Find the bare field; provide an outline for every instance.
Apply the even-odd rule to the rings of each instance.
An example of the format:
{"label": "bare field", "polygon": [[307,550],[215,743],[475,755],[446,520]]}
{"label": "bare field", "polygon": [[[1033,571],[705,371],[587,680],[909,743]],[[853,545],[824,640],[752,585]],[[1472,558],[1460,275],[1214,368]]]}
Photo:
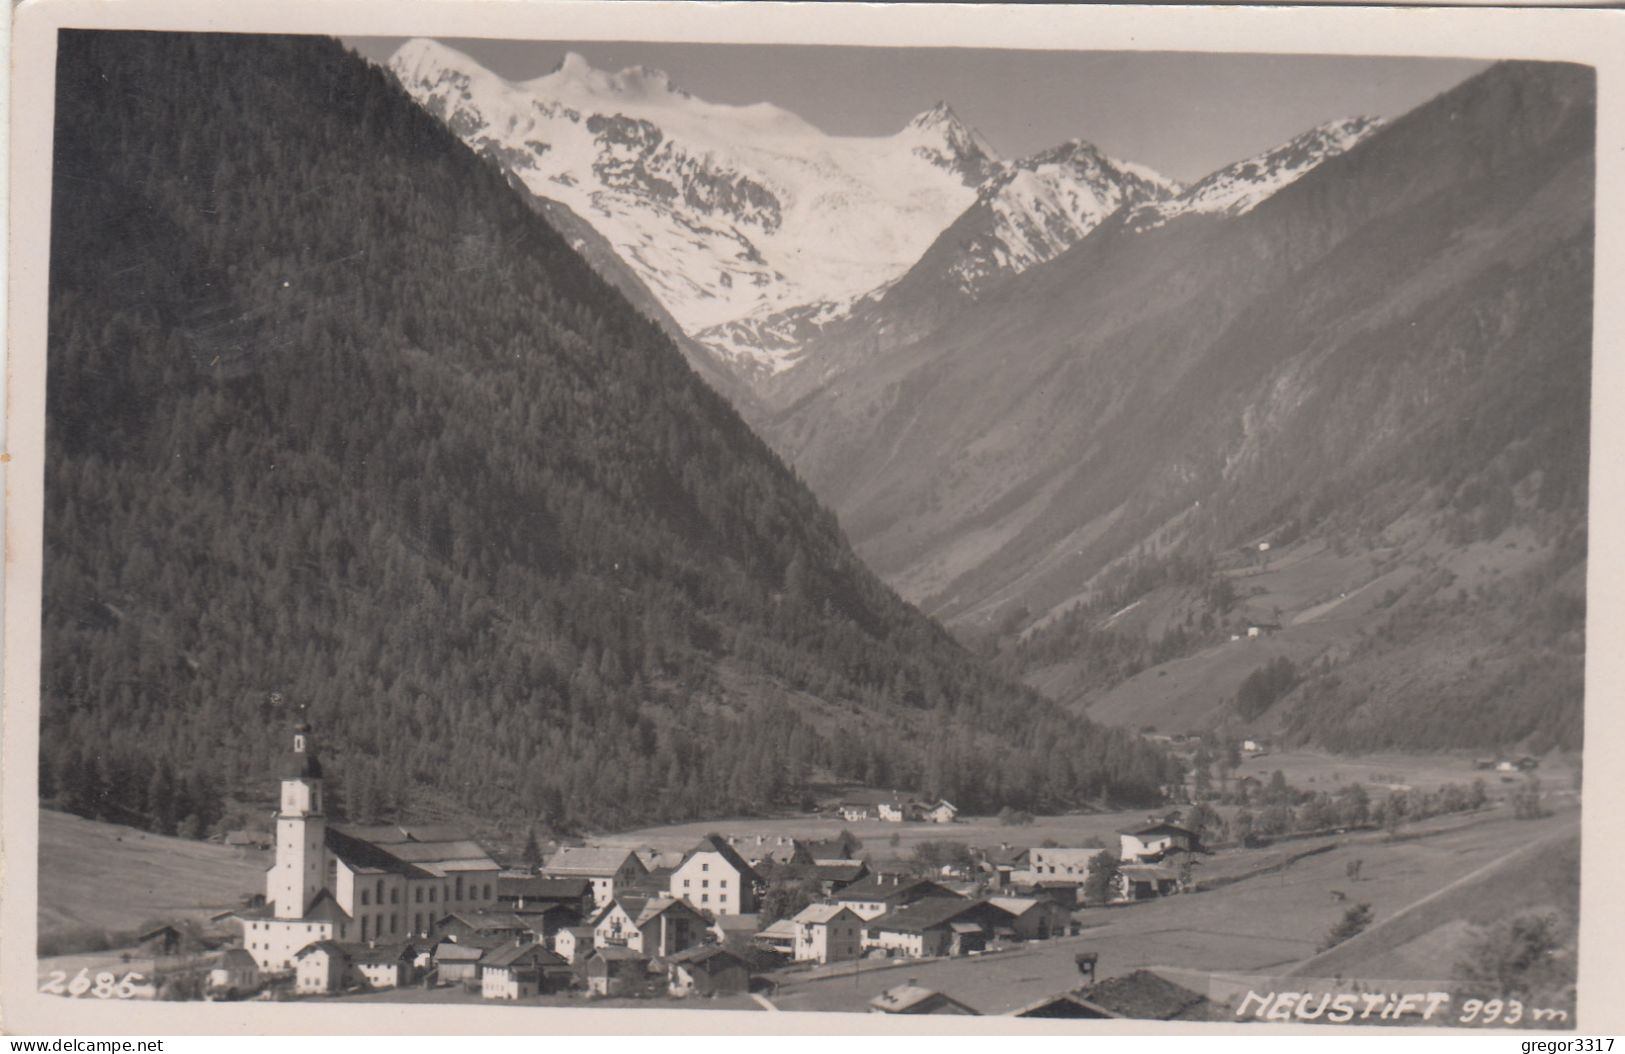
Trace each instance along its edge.
{"label": "bare field", "polygon": [[193,916],[238,906],[244,894],[263,890],[270,853],[163,836],[49,810],[40,810],[38,919],[41,936],[79,928],[131,930],[150,920]]}

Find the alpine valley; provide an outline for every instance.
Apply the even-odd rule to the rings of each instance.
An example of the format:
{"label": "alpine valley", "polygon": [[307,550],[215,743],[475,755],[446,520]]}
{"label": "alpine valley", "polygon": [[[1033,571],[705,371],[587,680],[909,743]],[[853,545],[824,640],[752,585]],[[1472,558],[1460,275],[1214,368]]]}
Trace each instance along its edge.
{"label": "alpine valley", "polygon": [[776,105],[720,106],[687,95],[656,70],[597,71],[573,54],[552,74],[513,83],[447,46],[415,39],[387,64],[402,86],[567,231],[590,227],[605,248],[593,265],[663,324],[693,363],[836,513],[860,557],[905,598],[942,621],[1005,673],[1102,722],[1161,732],[1221,729],[1337,748],[1578,748],[1581,736],[1593,240],[1594,76],[1581,66],[1500,63],[1405,114],[1337,117],[1185,186],[1077,138],[1027,157],[1004,158],[942,103],[883,138],[836,138]]}

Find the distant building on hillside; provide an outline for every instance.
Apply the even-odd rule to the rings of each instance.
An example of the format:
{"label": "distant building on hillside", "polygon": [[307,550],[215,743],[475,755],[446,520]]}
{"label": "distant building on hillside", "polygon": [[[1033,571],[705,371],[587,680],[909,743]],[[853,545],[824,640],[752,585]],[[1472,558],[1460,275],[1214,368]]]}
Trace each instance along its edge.
{"label": "distant building on hillside", "polygon": [[1041,882],[1068,882],[1081,885],[1087,878],[1090,863],[1099,855],[1107,851],[1103,848],[1067,847],[1034,847],[1027,851],[1027,864],[1025,868],[1011,873],[1010,880],[1019,885],[1035,885]]}
{"label": "distant building on hillside", "polygon": [[1199,837],[1195,832],[1165,821],[1153,819],[1146,823],[1120,829],[1120,860],[1124,863],[1159,863],[1170,852],[1201,852]]}

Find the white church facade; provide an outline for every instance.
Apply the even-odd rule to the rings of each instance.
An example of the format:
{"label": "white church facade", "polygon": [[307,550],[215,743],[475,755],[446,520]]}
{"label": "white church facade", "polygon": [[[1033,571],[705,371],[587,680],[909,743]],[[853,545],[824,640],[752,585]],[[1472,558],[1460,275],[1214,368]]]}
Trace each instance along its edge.
{"label": "white church facade", "polygon": [[274,862],[266,873],[266,909],[238,916],[243,929],[243,946],[264,972],[293,971],[299,951],[316,942],[395,943],[428,934],[438,919],[454,911],[496,907],[497,865],[480,845],[455,830],[443,827],[329,826],[324,809],[322,772],[308,723],[295,726],[291,748],[282,761]]}

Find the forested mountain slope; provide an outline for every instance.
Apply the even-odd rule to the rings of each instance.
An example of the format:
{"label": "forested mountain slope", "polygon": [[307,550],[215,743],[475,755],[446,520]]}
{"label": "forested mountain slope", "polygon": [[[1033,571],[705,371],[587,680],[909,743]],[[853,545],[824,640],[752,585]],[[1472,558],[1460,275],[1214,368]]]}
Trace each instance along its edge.
{"label": "forested mountain slope", "polygon": [[1162,756],[1126,734],[1094,726],[987,672],[936,625],[897,598],[851,554],[833,517],[688,365],[657,325],[636,312],[482,161],[375,69],[327,39],[63,32],[59,52],[49,347],[41,767],[48,793],[121,821],[151,813],[166,775],[261,793],[293,704],[308,705],[353,814],[411,813],[429,796],[491,818],[610,825],[786,805],[811,770],[951,797],[964,808],[1152,798],[1167,775]]}

